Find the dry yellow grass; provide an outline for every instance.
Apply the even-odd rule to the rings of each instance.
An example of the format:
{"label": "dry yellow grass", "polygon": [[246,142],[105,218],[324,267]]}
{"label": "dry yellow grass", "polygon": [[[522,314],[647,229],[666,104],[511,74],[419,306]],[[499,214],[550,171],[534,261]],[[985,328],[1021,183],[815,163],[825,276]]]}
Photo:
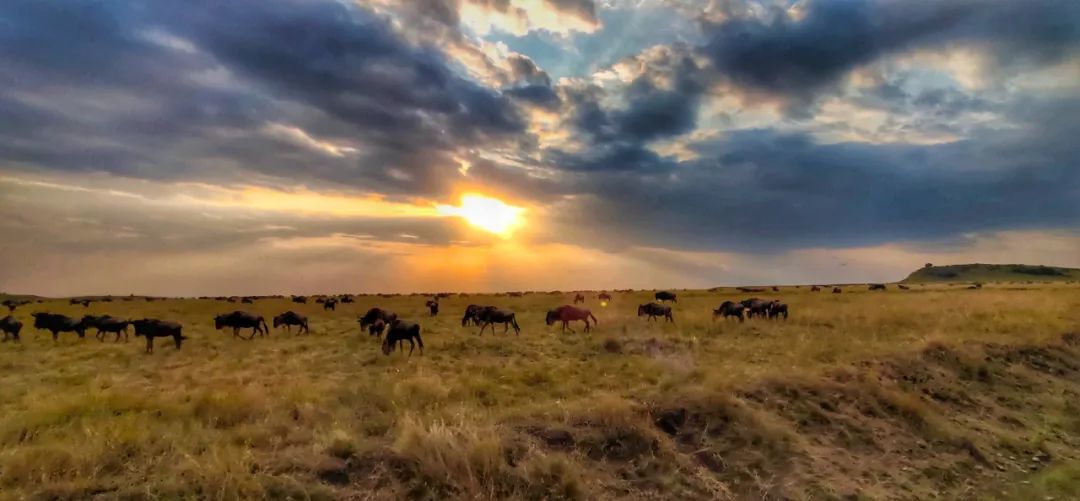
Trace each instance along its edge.
{"label": "dry yellow grass", "polygon": [[[285,299],[263,299],[252,305],[209,300],[117,301],[81,307],[60,300],[23,306],[15,313],[25,324],[22,345],[0,344],[0,496],[198,498],[300,498],[375,497],[552,498],[680,496],[710,498],[801,494],[809,499],[855,492],[870,497],[890,497],[896,481],[853,479],[850,485],[792,483],[806,475],[770,478],[762,472],[799,470],[782,462],[784,453],[819,454],[862,446],[859,425],[828,413],[827,425],[845,429],[845,446],[821,443],[790,409],[756,401],[751,391],[804,392],[808,388],[853,395],[926,429],[925,440],[976,448],[1003,440],[1029,440],[1029,434],[1005,430],[997,437],[964,435],[961,417],[944,415],[918,396],[866,380],[860,371],[851,383],[819,382],[820,375],[842,373],[864,362],[914,356],[935,343],[960,352],[971,342],[1045,345],[1080,327],[1080,287],[1064,285],[988,285],[979,291],[941,285],[876,293],[850,286],[842,295],[790,287],[757,296],[781,298],[792,307],[789,321],[711,321],[711,309],[725,299],[747,297],[735,292],[680,291],[673,324],[649,323],[635,316],[636,305],[651,299],[651,293],[616,294],[611,304],[602,308],[591,294],[587,305],[600,320],[592,334],[564,334],[542,322],[545,309],[570,302],[571,295],[530,294],[520,297],[476,295],[443,299],[441,316],[428,318],[422,297],[361,297],[328,313],[319,304],[297,305]],[[153,355],[142,354],[142,339],[115,343],[63,334],[58,345],[32,327],[31,311],[162,318],[181,322],[189,339],[180,352],[159,339]],[[748,422],[740,449],[705,457],[666,437],[651,421],[663,406],[708,409],[688,419],[726,419],[734,429]],[[383,357],[375,341],[356,327],[356,314],[378,304],[423,325],[425,355]],[[276,330],[270,338],[241,341],[213,328],[213,315],[241,308],[270,317],[289,308],[309,315],[312,335],[299,337]],[[476,328],[460,328],[460,313],[468,303],[495,304],[517,312],[523,335],[475,336]],[[1048,395],[1046,416],[1024,424],[1031,433],[1080,433],[1077,421],[1068,421],[1068,397]],[[934,477],[959,473],[927,471],[911,479],[911,489],[962,489],[962,482]],[[733,456],[750,466],[735,475]]]}

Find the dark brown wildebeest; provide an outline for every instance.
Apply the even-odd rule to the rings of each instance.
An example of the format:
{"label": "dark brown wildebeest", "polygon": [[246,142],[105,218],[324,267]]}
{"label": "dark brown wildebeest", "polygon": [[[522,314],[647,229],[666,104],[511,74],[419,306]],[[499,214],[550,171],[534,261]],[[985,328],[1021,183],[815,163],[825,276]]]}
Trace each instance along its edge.
{"label": "dark brown wildebeest", "polygon": [[769,301],[757,298],[752,298],[741,301],[740,303],[746,308],[747,318],[752,318],[756,316],[763,318],[767,317],[768,308],[772,301]]}
{"label": "dark brown wildebeest", "polygon": [[746,308],[744,305],[731,301],[724,301],[719,307],[713,310],[713,320],[720,316],[724,318],[737,317],[740,323],[744,321],[744,312]]}
{"label": "dark brown wildebeest", "polygon": [[612,296],[609,294],[605,292],[601,292],[598,296],[598,300],[610,302],[612,300]]}
{"label": "dark brown wildebeest", "polygon": [[583,294],[577,293],[574,298],[573,302],[574,304],[583,303],[585,302],[585,298]]}
{"label": "dark brown wildebeest", "polygon": [[772,286],[771,289],[774,292],[778,292],[781,290],[776,286]]}
{"label": "dark brown wildebeest", "polygon": [[23,325],[22,322],[16,319],[13,316],[9,315],[0,320],[0,331],[3,331],[4,335],[3,342],[7,342],[11,337],[14,342],[20,342],[20,332]]}
{"label": "dark brown wildebeest", "polygon": [[569,305],[564,305],[547,312],[545,321],[548,326],[552,325],[556,321],[562,321],[562,331],[564,334],[568,328],[572,333],[576,332],[568,327],[569,322],[574,321],[582,321],[586,324],[584,330],[587,334],[590,330],[590,318],[594,324],[598,324],[598,320],[593,315],[590,310],[576,307]]}
{"label": "dark brown wildebeest", "polygon": [[666,291],[657,291],[654,296],[656,301],[661,302],[668,301],[677,302],[677,298],[676,294]]}
{"label": "dark brown wildebeest", "polygon": [[395,345],[403,352],[403,344],[405,340],[409,341],[411,346],[409,354],[410,358],[414,350],[418,345],[420,349],[420,353],[423,354],[423,344],[420,332],[420,326],[416,323],[395,319],[390,325],[382,345],[383,354],[388,356],[394,349]]}
{"label": "dark brown wildebeest", "polygon": [[241,299],[241,303],[249,304],[253,304],[254,302],[253,298],[249,297],[245,297]]}
{"label": "dark brown wildebeest", "polygon": [[292,296],[292,301],[295,303],[302,304],[306,304],[308,299],[304,296]]}
{"label": "dark brown wildebeest", "polygon": [[812,286],[810,290],[813,292],[817,292],[821,290],[821,289],[819,286],[815,285],[813,286]]}
{"label": "dark brown wildebeest", "polygon": [[902,284],[898,284],[897,287],[901,290],[909,290],[910,288],[911,287]]}
{"label": "dark brown wildebeest", "polygon": [[92,301],[88,299],[81,299],[73,298],[69,300],[69,304],[74,305],[78,305],[80,304],[85,307],[88,307]]}
{"label": "dark brown wildebeest", "polygon": [[877,290],[883,290],[881,291],[887,290],[886,285],[884,284],[869,284],[868,286],[868,290],[872,291]]}
{"label": "dark brown wildebeest", "polygon": [[243,328],[253,328],[252,334],[246,339],[250,340],[254,338],[257,333],[261,336],[269,335],[269,329],[265,321],[262,316],[257,315],[241,311],[234,311],[230,313],[215,316],[215,328],[219,330],[227,327],[231,327],[234,333],[234,337],[241,337],[238,332]]}
{"label": "dark brown wildebeest", "polygon": [[429,310],[431,316],[437,316],[439,309],[439,304],[437,300],[429,300],[424,304]]}
{"label": "dark brown wildebeest", "polygon": [[769,319],[776,319],[782,316],[785,321],[788,317],[788,306],[780,301],[774,300],[767,306],[767,315]]}
{"label": "dark brown wildebeest", "polygon": [[396,314],[388,310],[384,310],[377,307],[369,309],[358,321],[361,329],[365,329],[369,325],[373,323],[377,320],[381,320],[388,325],[398,318]]}
{"label": "dark brown wildebeest", "polygon": [[832,292],[832,293],[837,294],[841,293],[842,291],[840,287],[833,287]]}
{"label": "dark brown wildebeest", "polygon": [[367,327],[370,336],[376,336],[381,338],[382,334],[386,328],[386,324],[382,319],[378,319],[373,322]]}
{"label": "dark brown wildebeest", "polygon": [[182,325],[176,322],[156,319],[144,319],[135,320],[130,322],[134,329],[136,336],[144,336],[146,339],[146,353],[153,353],[153,340],[157,337],[172,337],[177,350],[181,349],[182,341],[188,338],[182,335]]}
{"label": "dark brown wildebeest", "polygon": [[85,329],[92,327],[97,330],[96,338],[100,341],[104,341],[105,333],[109,332],[115,334],[114,342],[118,342],[123,334],[124,340],[128,340],[128,336],[127,328],[131,321],[106,315],[99,316],[85,315],[81,320]]}
{"label": "dark brown wildebeest", "polygon": [[479,305],[471,304],[466,307],[461,323],[462,327],[466,326],[471,321],[478,327],[481,323],[478,315],[485,309],[491,307]]}
{"label": "dark brown wildebeest", "polygon": [[324,310],[336,311],[337,300],[333,298],[325,300],[323,304]]}
{"label": "dark brown wildebeest", "polygon": [[520,335],[520,329],[516,321],[515,313],[493,307],[488,307],[481,311],[478,316],[479,320],[483,323],[479,332],[480,336],[489,325],[494,336],[494,324],[501,323],[504,325],[504,334],[507,333],[509,327],[514,327],[516,335]]}
{"label": "dark brown wildebeest", "polygon": [[655,303],[640,304],[637,311],[638,317],[647,316],[649,320],[655,320],[659,317],[664,317],[669,322],[674,322],[670,305],[666,306]]}
{"label": "dark brown wildebeest", "polygon": [[85,327],[80,321],[61,314],[45,313],[38,313],[36,312],[31,315],[35,318],[34,327],[41,330],[49,330],[52,334],[54,342],[58,341],[58,334],[61,332],[74,332],[81,338],[85,338]]}
{"label": "dark brown wildebeest", "polygon": [[339,302],[344,303],[354,303],[354,298],[353,300],[352,296],[346,295],[342,295],[339,300]]}
{"label": "dark brown wildebeest", "polygon": [[308,324],[308,320],[306,316],[296,313],[290,310],[273,317],[273,327],[278,328],[281,326],[286,326],[287,332],[291,334],[291,326],[298,326],[298,335],[309,333]]}

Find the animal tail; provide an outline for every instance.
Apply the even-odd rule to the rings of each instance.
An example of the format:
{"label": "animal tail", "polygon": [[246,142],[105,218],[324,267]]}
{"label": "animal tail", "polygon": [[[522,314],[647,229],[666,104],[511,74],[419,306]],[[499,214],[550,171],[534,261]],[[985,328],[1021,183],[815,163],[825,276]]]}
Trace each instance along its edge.
{"label": "animal tail", "polygon": [[588,313],[588,316],[592,319],[594,324],[598,324],[598,321],[594,315],[593,315],[590,310]]}

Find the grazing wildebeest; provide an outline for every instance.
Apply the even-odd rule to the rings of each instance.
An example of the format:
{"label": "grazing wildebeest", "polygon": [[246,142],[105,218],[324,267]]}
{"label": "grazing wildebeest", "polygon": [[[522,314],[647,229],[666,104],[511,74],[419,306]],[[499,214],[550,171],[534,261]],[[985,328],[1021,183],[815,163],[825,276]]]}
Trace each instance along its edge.
{"label": "grazing wildebeest", "polygon": [[256,334],[265,335],[269,335],[269,329],[265,321],[262,316],[257,315],[241,311],[234,311],[230,313],[215,316],[215,328],[219,330],[226,327],[232,327],[234,332],[234,337],[240,337],[239,332],[241,328],[253,328],[252,334],[246,339],[250,340],[254,338]]}
{"label": "grazing wildebeest", "polygon": [[429,300],[424,304],[429,310],[431,316],[437,316],[439,309],[439,303],[435,300]]}
{"label": "grazing wildebeest", "polygon": [[381,320],[388,325],[393,323],[393,321],[397,319],[397,315],[395,313],[375,307],[368,310],[358,321],[362,330],[373,323],[377,320]]}
{"label": "grazing wildebeest", "polygon": [[7,342],[11,337],[14,342],[20,342],[20,333],[23,323],[12,316],[8,315],[0,320],[0,331],[3,331],[4,335],[3,342]]}
{"label": "grazing wildebeest", "polygon": [[81,320],[84,328],[88,328],[92,327],[98,330],[95,337],[100,341],[104,341],[105,333],[109,332],[115,334],[114,342],[118,342],[123,334],[124,340],[128,340],[128,336],[127,328],[131,321],[106,315],[99,316],[85,315]]}
{"label": "grazing wildebeest", "polygon": [[833,287],[832,292],[832,293],[837,294],[841,293],[842,291],[840,287]]}
{"label": "grazing wildebeest", "polygon": [[309,333],[307,316],[302,315],[294,312],[290,310],[274,317],[273,318],[273,323],[274,329],[284,325],[289,333],[291,334],[291,326],[298,326],[298,335],[302,334]]}
{"label": "grazing wildebeest", "polygon": [[598,296],[598,300],[610,302],[612,300],[612,296],[609,294],[605,292],[601,292]]}
{"label": "grazing wildebeest", "polygon": [[868,290],[883,290],[881,291],[887,290],[885,284],[869,284],[868,286]]}
{"label": "grazing wildebeest", "polygon": [[[593,315],[590,310],[567,305],[563,305],[553,310],[549,310],[546,315],[546,323],[549,327],[556,321],[562,321],[562,332],[565,333],[568,328],[569,321],[583,321],[585,324],[585,331],[587,334],[590,330],[590,318],[594,324],[598,324],[598,320]],[[573,333],[574,329],[568,329]]]}
{"label": "grazing wildebeest", "polygon": [[748,318],[752,318],[758,316],[765,318],[768,312],[768,308],[771,302],[769,301],[757,298],[750,298],[752,299],[747,299],[740,302],[746,309]]}
{"label": "grazing wildebeest", "polygon": [[813,286],[812,286],[810,290],[813,292],[817,292],[821,290],[819,286],[815,285]]}
{"label": "grazing wildebeest", "polygon": [[585,298],[583,294],[577,293],[573,301],[574,304],[583,303],[585,302]]}
{"label": "grazing wildebeest", "polygon": [[507,333],[509,327],[514,327],[516,335],[520,335],[520,329],[516,321],[515,313],[493,307],[487,307],[480,312],[478,317],[482,324],[479,332],[480,336],[489,325],[494,336],[494,323],[502,323],[504,326],[504,334]]}
{"label": "grazing wildebeest", "polygon": [[292,296],[292,300],[294,303],[305,304],[307,303],[307,298],[304,296]]}
{"label": "grazing wildebeest", "polygon": [[902,284],[898,284],[897,287],[901,290],[909,290],[910,288],[911,287]]}
{"label": "grazing wildebeest", "polygon": [[637,311],[638,317],[647,316],[649,320],[654,320],[658,317],[663,317],[670,322],[674,322],[670,306],[665,306],[655,303],[640,304]]}
{"label": "grazing wildebeest", "polygon": [[381,319],[377,319],[368,326],[369,336],[374,336],[381,337],[386,327],[386,323]]}
{"label": "grazing wildebeest", "polygon": [[420,334],[420,328],[419,324],[395,319],[389,326],[389,329],[382,345],[383,354],[388,356],[394,349],[395,345],[399,346],[403,353],[403,344],[407,339],[411,345],[409,354],[410,358],[414,349],[419,345],[420,353],[423,354],[423,343]]}
{"label": "grazing wildebeest", "polygon": [[788,306],[780,301],[774,300],[768,306],[767,311],[767,315],[769,319],[774,319],[778,318],[782,316],[785,321],[788,317]]}
{"label": "grazing wildebeest", "polygon": [[81,338],[85,338],[85,327],[80,320],[74,319],[61,314],[45,313],[38,313],[36,312],[31,315],[35,318],[34,327],[41,330],[49,330],[52,334],[54,342],[58,340],[58,334],[61,332],[74,332]]}
{"label": "grazing wildebeest", "polygon": [[488,306],[471,304],[466,307],[461,323],[464,328],[471,320],[476,325],[480,325],[481,323],[478,315],[485,309],[490,307]]}
{"label": "grazing wildebeest", "polygon": [[336,311],[336,307],[337,301],[336,299],[330,298],[331,299],[326,299],[323,304],[324,310]]}
{"label": "grazing wildebeest", "polygon": [[664,291],[656,292],[654,296],[656,301],[660,302],[667,301],[677,302],[676,294],[670,292]]}
{"label": "grazing wildebeest", "polygon": [[725,318],[732,317],[737,317],[740,322],[744,322],[744,312],[746,308],[743,304],[730,301],[724,301],[719,307],[713,310],[713,317],[714,321],[719,315]]}
{"label": "grazing wildebeest", "polygon": [[144,336],[146,339],[146,353],[153,353],[153,340],[157,337],[173,337],[176,349],[179,350],[183,340],[188,338],[182,335],[182,326],[178,322],[146,318],[135,320],[130,322],[134,329],[136,336]]}

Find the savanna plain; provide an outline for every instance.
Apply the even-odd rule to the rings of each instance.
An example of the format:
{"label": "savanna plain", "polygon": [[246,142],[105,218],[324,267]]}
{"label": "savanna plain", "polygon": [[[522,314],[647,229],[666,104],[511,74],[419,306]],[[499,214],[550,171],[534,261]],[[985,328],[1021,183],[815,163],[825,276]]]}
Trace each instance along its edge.
{"label": "savanna plain", "polygon": [[[733,290],[679,291],[672,324],[637,317],[637,305],[652,300],[652,291],[616,293],[607,305],[585,293],[598,324],[591,332],[564,333],[544,321],[547,309],[572,302],[573,294],[452,295],[441,300],[441,315],[429,317],[423,296],[361,296],[335,310],[268,297],[247,305],[210,299],[116,300],[83,306],[58,299],[23,305],[13,314],[25,324],[21,342],[0,344],[0,499],[239,499],[493,499],[1077,499],[1080,491],[1080,285],[999,283],[975,289],[939,283],[877,292],[850,285],[839,295],[802,286],[752,294]],[[142,338],[116,342],[62,333],[59,342],[33,327],[33,311],[159,318],[181,322],[188,338],[178,351],[168,339],[158,339],[153,354],[145,354]],[[424,352],[382,354],[378,340],[359,330],[356,317],[376,305],[422,325]],[[240,309],[267,317],[292,309],[310,317],[310,336],[278,330],[249,341],[214,329],[214,315]],[[753,296],[781,299],[791,307],[786,320],[713,320],[711,311],[723,301]],[[462,310],[470,303],[496,305],[516,312],[522,335],[461,326]]]}

